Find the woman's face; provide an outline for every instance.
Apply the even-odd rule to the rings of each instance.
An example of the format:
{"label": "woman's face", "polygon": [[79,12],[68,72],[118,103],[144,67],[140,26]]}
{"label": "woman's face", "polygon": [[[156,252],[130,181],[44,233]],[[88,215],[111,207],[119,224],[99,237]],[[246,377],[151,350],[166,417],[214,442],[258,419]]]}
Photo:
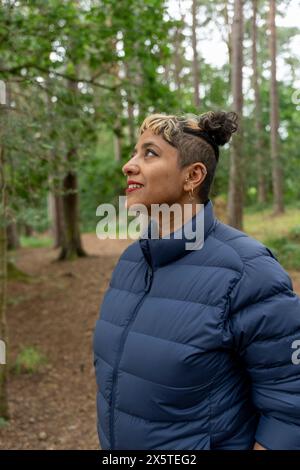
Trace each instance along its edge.
{"label": "woman's face", "polygon": [[[185,181],[188,172],[188,168],[180,169],[178,166],[178,150],[174,147],[164,140],[162,136],[153,134],[151,130],[147,129],[139,138],[130,160],[124,165],[122,169],[127,178],[127,187],[126,191],[127,201],[127,208],[136,204],[144,204],[149,212],[152,204],[160,204],[165,203],[169,205],[176,203],[183,204],[188,201],[187,197],[188,195],[187,191],[189,187]],[[130,182],[142,185],[137,188],[130,188]]]}

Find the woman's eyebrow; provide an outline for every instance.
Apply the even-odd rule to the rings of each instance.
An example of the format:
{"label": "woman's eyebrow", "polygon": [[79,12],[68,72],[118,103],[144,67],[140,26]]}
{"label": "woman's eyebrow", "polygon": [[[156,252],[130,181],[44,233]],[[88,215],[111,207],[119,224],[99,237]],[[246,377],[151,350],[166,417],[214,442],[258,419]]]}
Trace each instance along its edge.
{"label": "woman's eyebrow", "polygon": [[[159,146],[154,142],[152,141],[147,141],[149,142],[144,142],[141,147],[144,148],[148,146],[149,145],[153,145],[157,147],[157,148],[161,150]],[[135,146],[133,150],[135,151],[137,150]]]}

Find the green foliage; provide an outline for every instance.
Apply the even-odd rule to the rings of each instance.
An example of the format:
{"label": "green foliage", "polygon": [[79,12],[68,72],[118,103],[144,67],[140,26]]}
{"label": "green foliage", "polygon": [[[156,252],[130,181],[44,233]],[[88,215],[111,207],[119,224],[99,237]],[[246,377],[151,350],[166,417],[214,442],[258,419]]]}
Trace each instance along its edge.
{"label": "green foliage", "polygon": [[54,244],[52,238],[43,236],[36,237],[32,236],[28,237],[24,236],[21,236],[20,239],[21,245],[22,247],[33,248],[50,247]]}
{"label": "green foliage", "polygon": [[46,196],[44,196],[37,200],[35,204],[28,207],[23,207],[21,212],[18,213],[17,220],[21,226],[22,224],[26,224],[31,227],[33,231],[41,233],[45,231],[49,227],[49,223],[47,207],[47,200]]}
{"label": "green foliage", "polygon": [[290,238],[292,241],[300,243],[300,225],[298,225],[294,227],[290,230]]}
{"label": "green foliage", "polygon": [[[7,166],[7,189],[10,214],[21,224],[26,223],[39,233],[50,227],[47,215],[47,194],[50,190],[61,191],[62,182],[67,170],[76,171],[79,177],[80,205],[80,217],[83,230],[94,230],[96,225],[96,207],[103,202],[118,203],[118,196],[124,194],[125,181],[120,168],[129,157],[138,128],[145,116],[151,112],[182,113],[199,113],[215,109],[230,110],[232,105],[229,61],[219,67],[209,64],[201,55],[201,45],[211,27],[219,27],[224,41],[228,41],[224,2],[203,2],[199,7],[199,68],[201,99],[201,110],[194,107],[192,59],[185,51],[190,38],[186,22],[170,19],[165,0],[113,0],[82,2],[73,0],[62,2],[58,0],[29,2],[21,0],[17,2],[4,2],[1,7],[0,24],[0,78],[10,84],[13,108],[5,122],[1,119],[0,126],[4,129]],[[298,135],[300,131],[299,110],[291,98],[295,89],[298,58],[290,54],[290,44],[298,33],[298,28],[279,27],[278,32],[278,58],[290,72],[279,85],[280,131],[280,153],[284,170],[284,193],[286,204],[300,199],[300,175]],[[257,48],[263,125],[261,153],[264,159],[264,171],[267,182],[267,203],[271,203],[272,195],[269,124],[270,120],[269,78],[265,72],[269,69],[266,24],[268,12],[267,5],[261,2],[258,14],[259,23]],[[245,206],[257,206],[256,116],[253,111],[253,97],[251,80],[245,80],[244,150],[242,155],[245,178]],[[213,196],[227,192],[229,181],[229,144],[222,148],[213,188]],[[251,5],[245,5],[245,36],[247,44],[251,44]],[[114,137],[120,136],[122,157],[120,162],[115,161]],[[251,67],[251,46],[244,49],[246,67]],[[177,89],[177,59],[181,69],[179,74],[180,86]],[[133,106],[133,112],[129,115],[128,102]],[[129,127],[134,129],[134,136],[130,136]],[[36,243],[31,240],[23,240],[25,244]],[[230,1],[227,6],[232,14],[232,5]]]}
{"label": "green foliage", "polygon": [[[101,2],[97,0],[84,4],[75,1],[63,2],[53,0],[49,2],[29,2],[22,1],[1,7],[0,26],[0,50],[1,54],[0,79],[6,80],[10,87],[13,107],[17,112],[11,111],[5,126],[5,141],[7,157],[7,185],[9,205],[13,218],[32,226],[35,230],[42,231],[48,227],[46,195],[49,189],[60,190],[65,173],[69,170],[77,171],[80,181],[84,224],[94,224],[96,206],[103,201],[116,201],[118,192],[122,187],[121,164],[114,161],[113,133],[122,133],[123,153],[128,143],[128,136],[124,135],[128,122],[124,97],[140,107],[140,120],[154,104],[157,110],[174,110],[178,103],[175,95],[156,70],[172,59],[168,34],[175,23],[165,15],[166,8],[164,0],[152,0],[146,3],[141,0],[110,1]],[[104,128],[109,138],[104,146],[99,137]],[[127,76],[122,79],[117,76],[117,69],[126,69]],[[122,47],[121,55],[116,47],[117,40]],[[138,125],[137,117],[133,116],[133,127]],[[36,219],[43,211],[43,219]]]}
{"label": "green foliage", "polygon": [[286,206],[286,211],[279,216],[273,216],[273,207],[269,204],[264,207],[257,204],[255,206],[247,207],[245,211],[245,232],[262,241],[271,238],[289,237],[289,231],[299,224],[299,207],[295,204]]}
{"label": "green foliage", "polygon": [[41,353],[37,348],[31,346],[29,347],[25,347],[21,350],[17,356],[15,363],[13,367],[13,371],[17,374],[27,373],[32,374],[40,371],[42,366],[46,364],[47,360],[46,356]]}
{"label": "green foliage", "polygon": [[294,226],[289,232],[287,236],[274,237],[270,237],[264,240],[264,242],[267,246],[271,248],[281,264],[287,269],[296,270],[300,270],[300,226]]}
{"label": "green foliage", "polygon": [[29,282],[31,278],[31,276],[19,269],[16,265],[12,259],[10,259],[7,264],[7,274],[8,280],[24,282]]}
{"label": "green foliage", "polygon": [[96,212],[96,208],[103,203],[114,203],[117,207],[118,201],[118,197],[123,191],[125,179],[121,171],[122,163],[114,160],[113,155],[113,135],[111,130],[101,130],[98,135],[98,143],[95,149],[87,158],[87,163],[84,168],[84,171],[80,172],[79,176],[80,196],[81,220],[83,229],[87,231],[94,231],[97,223]]}
{"label": "green foliage", "polygon": [[6,419],[2,417],[0,417],[0,429],[2,429],[6,427],[9,423],[10,422]]}

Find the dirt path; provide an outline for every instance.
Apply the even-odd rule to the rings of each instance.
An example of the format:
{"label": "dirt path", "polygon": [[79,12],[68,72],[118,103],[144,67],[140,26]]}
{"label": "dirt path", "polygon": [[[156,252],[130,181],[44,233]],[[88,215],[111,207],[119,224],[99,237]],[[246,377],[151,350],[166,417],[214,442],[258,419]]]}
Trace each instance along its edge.
{"label": "dirt path", "polygon": [[[92,335],[102,297],[107,288],[112,270],[120,255],[131,240],[98,240],[95,236],[88,234],[83,237],[84,245],[91,257],[69,262],[60,263],[54,262],[58,252],[45,248],[19,250],[17,254],[18,267],[34,276],[29,283],[9,282],[9,302],[8,313],[10,362],[14,361],[18,352],[24,347],[34,346],[47,356],[48,363],[41,372],[29,375],[20,375],[10,374],[9,387],[11,421],[7,426],[0,430],[0,449],[99,449],[96,431],[95,386],[94,370],[92,360]],[[295,290],[300,294],[300,271],[292,273]]]}
{"label": "dirt path", "polygon": [[44,248],[18,250],[17,257],[19,267],[34,276],[33,281],[29,283],[10,282],[8,314],[10,361],[14,361],[21,347],[34,346],[47,356],[48,364],[42,372],[29,375],[20,375],[10,374],[9,385],[10,407],[11,419],[9,425],[0,431],[0,449],[99,449],[96,431],[95,394],[95,382],[92,358],[92,335],[102,296],[107,288],[111,272],[121,253],[131,241],[115,240],[100,240],[89,234],[84,236],[84,245],[89,254],[94,256],[70,262],[56,263],[57,251]]}

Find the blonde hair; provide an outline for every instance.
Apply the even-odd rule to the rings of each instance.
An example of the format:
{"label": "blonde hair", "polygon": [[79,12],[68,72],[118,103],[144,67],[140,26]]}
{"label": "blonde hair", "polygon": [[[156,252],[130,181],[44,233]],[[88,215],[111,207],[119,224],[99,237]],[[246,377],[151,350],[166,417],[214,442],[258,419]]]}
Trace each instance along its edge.
{"label": "blonde hair", "polygon": [[186,123],[190,128],[195,130],[199,129],[198,121],[196,116],[191,114],[184,116],[169,115],[156,113],[146,117],[143,122],[139,129],[139,135],[141,135],[145,130],[150,129],[156,135],[162,134],[166,141],[173,144],[173,139],[176,134],[180,132],[181,127],[183,123]]}

